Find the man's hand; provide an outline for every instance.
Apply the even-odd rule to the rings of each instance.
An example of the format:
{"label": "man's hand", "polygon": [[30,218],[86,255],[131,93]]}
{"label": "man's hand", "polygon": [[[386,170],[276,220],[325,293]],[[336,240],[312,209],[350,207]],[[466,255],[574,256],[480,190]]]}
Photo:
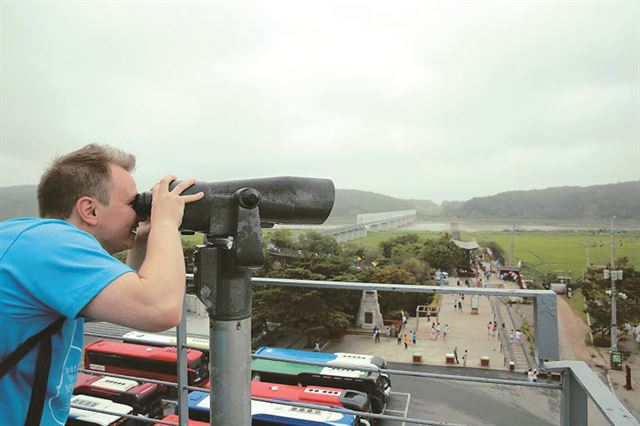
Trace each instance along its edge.
{"label": "man's hand", "polygon": [[188,195],[179,195],[186,189],[195,183],[195,179],[191,178],[180,182],[173,190],[169,190],[169,183],[175,180],[176,176],[168,175],[160,180],[152,189],[153,199],[151,213],[151,224],[152,228],[159,225],[168,225],[177,228],[181,225],[185,204],[199,200],[204,197],[204,193],[200,192],[196,194]]}
{"label": "man's hand", "polygon": [[142,243],[146,245],[151,227],[151,223],[150,220],[148,220],[139,223],[137,228],[136,231],[136,245],[140,243]]}

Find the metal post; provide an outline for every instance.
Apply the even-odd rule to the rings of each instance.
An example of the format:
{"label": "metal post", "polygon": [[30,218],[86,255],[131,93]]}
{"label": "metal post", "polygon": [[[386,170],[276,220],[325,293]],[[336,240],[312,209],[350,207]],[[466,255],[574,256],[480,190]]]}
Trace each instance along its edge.
{"label": "metal post", "polygon": [[210,333],[211,350],[210,354],[211,382],[210,396],[211,400],[211,425],[251,425],[250,368],[251,342],[251,318],[234,321],[221,321],[211,320]]}
{"label": "metal post", "polygon": [[570,369],[567,369],[562,372],[562,391],[561,414],[561,426],[578,426],[587,425],[587,394],[574,376]]}
{"label": "metal post", "polygon": [[237,258],[235,253],[227,243],[228,239],[207,238],[207,246],[199,247],[196,257],[196,273],[194,277],[199,292],[198,296],[205,305],[210,316],[210,425],[234,425],[242,426],[251,424],[250,374],[251,340],[251,291],[250,286],[251,274],[249,269],[236,267]]}
{"label": "metal post", "polygon": [[611,352],[616,351],[617,349],[617,329],[616,306],[616,292],[615,281],[616,277],[615,266],[615,259],[614,248],[615,244],[614,227],[614,223],[615,215],[611,219],[611,266],[610,270],[611,286]]}
{"label": "metal post", "polygon": [[179,426],[188,426],[188,391],[185,386],[188,384],[187,365],[187,353],[188,349],[184,346],[186,343],[187,330],[186,329],[186,295],[183,300],[182,314],[182,318],[177,327],[177,340],[176,344],[178,352],[178,404]]}
{"label": "metal post", "polygon": [[533,299],[534,311],[535,335],[535,345],[536,363],[540,369],[545,360],[559,360],[559,337],[558,333],[557,296],[555,293],[551,293],[537,296]]}

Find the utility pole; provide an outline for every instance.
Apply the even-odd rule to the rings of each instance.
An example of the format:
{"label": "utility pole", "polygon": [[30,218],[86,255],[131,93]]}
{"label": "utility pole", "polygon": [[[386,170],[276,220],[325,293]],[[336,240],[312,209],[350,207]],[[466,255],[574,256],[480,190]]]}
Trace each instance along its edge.
{"label": "utility pole", "polygon": [[587,240],[585,243],[586,255],[585,254],[586,260],[586,268],[588,269],[590,264],[589,253],[589,247],[591,243],[588,239]]}
{"label": "utility pole", "polygon": [[514,234],[516,225],[512,225],[511,237],[510,242],[509,257],[509,261],[508,266],[513,266],[513,258],[514,238]]}
{"label": "utility pole", "polygon": [[615,258],[614,249],[615,245],[614,222],[615,216],[612,216],[611,221],[611,239],[611,266],[610,270],[611,284],[611,350],[612,352],[617,350],[617,329],[616,306],[616,289],[615,282],[617,275],[615,268]]}

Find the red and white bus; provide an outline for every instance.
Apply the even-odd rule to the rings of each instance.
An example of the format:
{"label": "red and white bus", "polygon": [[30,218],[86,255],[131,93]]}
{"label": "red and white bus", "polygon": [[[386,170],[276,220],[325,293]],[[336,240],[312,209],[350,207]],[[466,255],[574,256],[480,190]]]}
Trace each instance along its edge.
{"label": "red and white bus", "polygon": [[78,373],[76,384],[74,390],[74,394],[87,395],[110,400],[114,402],[127,405],[133,407],[133,414],[142,414],[149,417],[157,417],[162,414],[161,399],[161,393],[158,385],[151,383],[140,383],[136,381],[127,379],[82,373]]}
{"label": "red and white bus", "polygon": [[341,407],[356,411],[372,411],[367,394],[363,392],[328,387],[316,386],[299,386],[287,385],[255,381],[251,381],[251,396],[272,399],[302,402]]}
{"label": "red and white bus", "polygon": [[[175,347],[156,347],[103,340],[98,340],[86,346],[84,350],[84,364],[87,369],[99,372],[105,372],[172,382],[177,383],[177,352]],[[188,384],[194,386],[202,385],[208,378],[208,368],[201,351],[188,349],[187,354],[187,364]]]}
{"label": "red and white bus", "polygon": [[[171,422],[179,424],[179,416],[174,414],[172,414],[160,419],[164,421]],[[210,424],[209,422],[205,422],[189,419],[188,420],[188,426],[209,426]],[[157,423],[153,426],[166,426],[165,424],[161,423]]]}
{"label": "red and white bus", "polygon": [[65,425],[68,426],[119,426],[128,424],[132,424],[127,417],[123,417],[122,414],[133,414],[133,408],[127,405],[116,403],[107,399],[94,397],[85,395],[74,395],[71,399],[70,404],[76,406],[99,409],[121,414],[105,414],[74,407],[71,407],[68,419]]}

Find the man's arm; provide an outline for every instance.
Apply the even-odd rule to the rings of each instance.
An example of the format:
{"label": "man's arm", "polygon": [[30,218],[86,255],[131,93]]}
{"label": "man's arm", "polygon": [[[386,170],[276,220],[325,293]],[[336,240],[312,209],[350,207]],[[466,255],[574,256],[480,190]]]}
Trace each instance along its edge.
{"label": "man's arm", "polygon": [[172,176],[166,176],[153,188],[153,202],[151,216],[151,227],[147,241],[146,254],[137,273],[126,273],[116,279],[101,291],[85,308],[82,313],[97,320],[106,321],[146,331],[161,331],[176,325],[181,319],[185,285],[185,269],[180,235],[178,229],[181,223],[185,203],[196,201],[203,197],[203,193],[181,196],[181,192],[194,183],[193,179],[182,181],[170,192],[168,188],[169,182],[176,178]]}
{"label": "man's arm", "polygon": [[127,252],[126,264],[134,270],[139,271],[145,259],[148,242],[148,238],[151,227],[150,220],[140,223],[137,229],[135,243],[134,247]]}

